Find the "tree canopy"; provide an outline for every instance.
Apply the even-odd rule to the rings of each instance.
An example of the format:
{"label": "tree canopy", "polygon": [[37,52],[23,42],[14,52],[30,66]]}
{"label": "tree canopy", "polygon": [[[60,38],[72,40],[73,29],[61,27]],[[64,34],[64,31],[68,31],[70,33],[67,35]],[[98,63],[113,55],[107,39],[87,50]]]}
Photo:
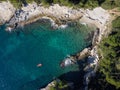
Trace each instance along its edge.
{"label": "tree canopy", "polygon": [[[110,9],[116,7],[120,7],[120,0],[8,0],[11,2],[16,6],[18,7],[22,6],[22,4],[26,5],[26,4],[34,1],[39,4],[39,3],[48,4],[46,5],[54,4],[59,3],[57,4],[63,5],[75,7],[82,7],[89,8],[93,8],[97,6],[101,6],[107,9]],[[6,0],[0,0],[3,1],[8,1]]]}
{"label": "tree canopy", "polygon": [[118,18],[117,19],[113,21],[113,27],[112,31],[108,37],[109,38],[104,39],[101,44],[100,47],[102,50],[104,58],[105,59],[101,60],[100,67],[100,69],[106,77],[107,82],[108,82],[113,85],[117,87],[118,88],[120,88],[120,17]]}

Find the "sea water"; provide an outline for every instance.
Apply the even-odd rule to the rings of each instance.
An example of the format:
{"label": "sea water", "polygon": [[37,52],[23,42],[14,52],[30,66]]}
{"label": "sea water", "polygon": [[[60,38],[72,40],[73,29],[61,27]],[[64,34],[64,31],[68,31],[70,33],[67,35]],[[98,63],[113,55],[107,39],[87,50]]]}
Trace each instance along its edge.
{"label": "sea water", "polygon": [[[47,24],[45,23],[41,24],[40,22],[36,22],[26,26],[23,28],[16,29],[16,30],[10,33],[5,31],[5,26],[0,26],[0,90],[37,90],[43,86],[46,85],[56,77],[57,77],[63,74],[71,71],[78,70],[78,66],[76,65],[71,66],[64,69],[60,67],[60,62],[68,55],[74,54],[80,51],[92,43],[85,38],[87,37],[90,30],[91,29],[87,27],[82,25],[73,25],[69,26],[65,29],[60,29],[54,30],[50,27],[49,23]],[[37,67],[38,63],[42,63],[42,67]]]}

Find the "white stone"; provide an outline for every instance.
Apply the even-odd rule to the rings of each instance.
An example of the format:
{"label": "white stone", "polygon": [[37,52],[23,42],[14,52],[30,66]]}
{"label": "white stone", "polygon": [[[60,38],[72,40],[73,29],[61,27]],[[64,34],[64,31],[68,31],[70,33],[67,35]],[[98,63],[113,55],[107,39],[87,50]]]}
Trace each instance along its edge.
{"label": "white stone", "polygon": [[1,2],[0,5],[0,20],[1,18],[0,23],[4,23],[10,20],[10,18],[14,15],[15,11],[15,9],[11,3],[9,2]]}

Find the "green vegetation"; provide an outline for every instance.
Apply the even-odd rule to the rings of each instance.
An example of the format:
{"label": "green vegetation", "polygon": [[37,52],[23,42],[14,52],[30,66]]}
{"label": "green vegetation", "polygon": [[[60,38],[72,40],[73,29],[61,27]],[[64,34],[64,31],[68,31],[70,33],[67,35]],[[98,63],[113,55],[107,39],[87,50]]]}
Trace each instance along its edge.
{"label": "green vegetation", "polygon": [[101,4],[102,7],[106,9],[111,9],[116,7],[120,7],[120,0],[105,0],[105,2]]}
{"label": "green vegetation", "polygon": [[105,59],[101,60],[100,64],[100,68],[101,72],[105,75],[106,79],[107,82],[115,86],[117,87],[115,88],[120,88],[120,17],[119,17],[115,20],[114,20],[112,24],[114,26],[112,26],[113,28],[111,34],[107,37],[109,38],[105,38],[102,42],[100,46],[101,49],[103,53],[104,58]]}
{"label": "green vegetation", "polygon": [[67,88],[69,88],[67,84],[65,84],[67,83],[58,79],[56,80],[54,80],[54,85],[56,86],[52,86],[51,85],[50,90],[64,90],[62,89],[66,90],[70,90]]}
{"label": "green vegetation", "polygon": [[[27,5],[27,3],[30,3],[34,1],[38,3],[39,5],[39,3],[43,3],[45,5],[51,5],[53,3],[54,4],[58,3],[58,4],[67,6],[71,6],[75,8],[81,7],[86,8],[93,8],[97,6],[101,6],[106,9],[110,9],[116,7],[120,7],[120,0],[8,0],[12,2],[15,7],[21,7],[23,5]],[[1,0],[4,1],[8,1],[6,0]]]}
{"label": "green vegetation", "polygon": [[120,90],[120,17],[117,18],[117,19],[112,22],[112,31],[108,37],[104,39],[103,40],[99,46],[101,50],[100,49],[100,53],[102,51],[103,56],[104,58],[100,61],[99,70],[98,70],[95,78],[92,78],[89,84],[89,90]]}

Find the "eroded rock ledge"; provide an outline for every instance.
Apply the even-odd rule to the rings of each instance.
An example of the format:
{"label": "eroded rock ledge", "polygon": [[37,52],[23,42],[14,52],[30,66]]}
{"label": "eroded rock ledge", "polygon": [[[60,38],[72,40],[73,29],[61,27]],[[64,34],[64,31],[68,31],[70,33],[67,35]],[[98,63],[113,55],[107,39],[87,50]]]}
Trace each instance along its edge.
{"label": "eroded rock ledge", "polygon": [[44,17],[44,18],[46,17],[48,18],[46,19],[51,18],[53,25],[58,26],[65,24],[69,21],[74,20],[80,20],[81,23],[85,25],[88,24],[92,24],[96,26],[101,29],[101,28],[103,29],[107,21],[108,22],[110,17],[109,12],[100,7],[98,7],[92,10],[88,9],[75,9],[64,6],[60,6],[59,4],[55,4],[51,6],[47,7],[42,6],[41,4],[39,5],[38,5],[34,2],[25,6],[24,6],[20,9],[15,9],[10,2],[3,2],[1,3],[0,4],[0,23],[4,24],[4,23],[8,22],[7,24],[9,28],[7,29],[10,30],[10,28],[15,28],[20,26],[24,26],[26,24],[34,22]]}

